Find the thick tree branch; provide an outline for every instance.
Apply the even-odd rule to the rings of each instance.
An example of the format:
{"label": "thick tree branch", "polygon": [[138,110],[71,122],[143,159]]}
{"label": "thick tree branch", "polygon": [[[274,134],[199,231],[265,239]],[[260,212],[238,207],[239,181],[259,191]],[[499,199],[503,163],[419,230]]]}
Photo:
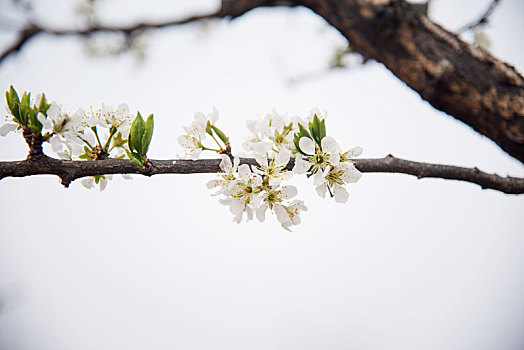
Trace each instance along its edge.
{"label": "thick tree branch", "polygon": [[141,23],[126,27],[97,26],[81,30],[49,30],[33,24],[20,32],[19,39],[0,56],[0,62],[9,54],[18,50],[30,39],[41,33],[56,35],[87,35],[97,32],[121,32],[129,34],[139,30],[151,28],[163,28],[211,18],[233,18],[238,17],[255,8],[267,6],[305,6],[322,17],[342,34],[350,42],[352,49],[364,56],[382,63],[395,75],[418,93],[435,108],[451,115],[491,139],[512,156],[524,163],[524,78],[511,66],[498,60],[485,51],[464,42],[455,34],[449,32],[433,22],[405,0],[222,0],[222,7],[218,12],[201,16],[195,16],[180,20],[155,23]]}
{"label": "thick tree branch", "polygon": [[[37,158],[30,158],[22,161],[0,162],[0,179],[7,177],[22,177],[36,175],[55,175],[60,177],[63,185],[67,188],[70,183],[76,179],[87,176],[114,174],[138,174],[149,176],[160,174],[176,174],[215,173],[219,172],[220,159],[188,160],[150,160],[147,167],[139,168],[131,164],[129,160],[119,159],[109,159],[94,161],[78,161],[60,160],[44,156]],[[417,162],[400,159],[390,155],[384,158],[374,159],[355,159],[356,167],[363,173],[400,173],[412,175],[420,178],[438,178],[470,182],[479,185],[484,189],[492,189],[511,194],[524,194],[524,178],[502,177],[495,174],[489,174],[481,171],[477,168],[468,168],[446,165]],[[256,165],[255,159],[242,158],[241,163]],[[288,165],[288,169],[293,168],[293,160]]]}

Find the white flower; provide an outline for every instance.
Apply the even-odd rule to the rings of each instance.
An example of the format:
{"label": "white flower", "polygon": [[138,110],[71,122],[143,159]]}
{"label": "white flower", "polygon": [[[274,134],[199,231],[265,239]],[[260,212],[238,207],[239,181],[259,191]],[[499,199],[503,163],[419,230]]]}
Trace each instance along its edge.
{"label": "white flower", "polygon": [[286,150],[282,150],[281,152],[277,153],[275,158],[268,163],[267,155],[263,155],[255,154],[255,158],[258,163],[260,169],[254,168],[254,172],[258,173],[259,175],[266,176],[268,180],[268,184],[271,186],[280,186],[281,181],[290,179],[292,177],[292,173],[284,170],[288,163],[290,159],[290,152]]}
{"label": "white flower", "polygon": [[52,102],[47,112],[47,118],[43,113],[38,113],[37,118],[43,126],[43,130],[46,130],[50,133],[51,137],[49,141],[52,147],[53,151],[58,152],[62,151],[62,145],[68,145],[71,141],[75,142],[77,140],[76,135],[81,124],[81,117],[77,114],[69,115],[62,112],[61,107],[56,102]]}
{"label": "white flower", "polygon": [[177,138],[178,143],[185,149],[185,154],[194,160],[198,159],[200,153],[204,150],[204,146],[202,144],[206,136],[206,129],[208,124],[213,125],[218,119],[218,112],[216,108],[213,108],[213,112],[210,114],[208,119],[204,113],[200,112],[196,112],[194,115],[194,121],[188,126],[183,127],[187,134],[182,135]]}
{"label": "white flower", "polygon": [[296,187],[292,186],[285,186],[278,190],[271,189],[262,193],[261,198],[260,196],[261,203],[256,209],[256,213],[257,219],[261,222],[263,222],[265,218],[265,213],[268,208],[274,211],[277,215],[277,220],[279,220],[279,213],[285,212],[283,201],[294,197],[297,195],[297,191]]}
{"label": "white flower", "polygon": [[321,171],[326,168],[329,164],[336,165],[340,162],[340,154],[341,150],[340,147],[334,138],[326,136],[321,141],[321,147],[317,147],[314,141],[306,136],[299,139],[299,146],[302,151],[309,156],[307,160],[303,160],[298,154],[297,156],[293,170],[297,174],[302,174],[310,169],[314,173]]}
{"label": "white flower", "polygon": [[131,117],[129,113],[129,108],[127,104],[120,104],[115,111],[110,105],[108,106],[103,104],[101,108],[94,113],[98,116],[99,125],[106,128],[115,128],[122,133],[125,139],[128,136],[131,124]]}
{"label": "white flower", "polygon": [[93,188],[95,184],[98,184],[99,186],[100,191],[102,191],[106,188],[108,181],[112,179],[112,175],[100,175],[96,176],[92,176],[81,179],[81,183],[85,188],[89,189]]}
{"label": "white flower", "polygon": [[331,196],[334,197],[336,202],[343,203],[347,202],[349,194],[343,186],[348,183],[353,183],[358,181],[362,175],[352,163],[343,162],[336,166],[329,165],[323,172],[318,171],[314,178],[314,182],[315,188],[320,197],[324,198],[327,190],[329,190]]}
{"label": "white flower", "polygon": [[295,200],[288,206],[283,206],[282,209],[278,209],[277,216],[278,221],[280,222],[283,228],[289,231],[291,226],[300,224],[301,221],[300,216],[300,211],[307,211],[307,207],[304,205],[303,201]]}
{"label": "white flower", "polygon": [[231,195],[235,187],[237,179],[235,175],[239,164],[240,159],[235,156],[233,165],[228,155],[222,154],[222,160],[220,164],[220,167],[223,173],[218,173],[219,179],[209,181],[206,186],[210,189],[220,187],[219,191],[214,194],[215,196],[220,194]]}
{"label": "white flower", "polygon": [[246,124],[251,134],[250,138],[242,144],[246,151],[261,155],[268,154],[272,157],[282,150],[286,150],[290,152],[294,151],[293,138],[294,132],[298,131],[297,128],[297,124],[274,111],[272,113],[267,115],[263,118],[259,118],[258,120],[248,120]]}

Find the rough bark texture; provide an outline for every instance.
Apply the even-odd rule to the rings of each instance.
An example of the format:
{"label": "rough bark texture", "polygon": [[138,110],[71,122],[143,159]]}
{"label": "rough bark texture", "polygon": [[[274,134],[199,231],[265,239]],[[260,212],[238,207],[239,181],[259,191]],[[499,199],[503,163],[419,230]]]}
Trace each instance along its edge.
{"label": "rough bark texture", "polygon": [[322,17],[348,39],[353,50],[384,64],[389,70],[414,90],[434,107],[460,120],[494,141],[503,149],[514,157],[524,163],[524,78],[511,66],[498,60],[482,49],[473,46],[460,40],[457,35],[449,32],[433,22],[407,2],[403,0],[313,0],[278,1],[265,0],[259,1],[227,1],[223,0],[223,9],[238,15],[247,10],[260,6],[274,6],[278,5],[291,6],[303,5]]}
{"label": "rough bark texture", "polygon": [[[149,176],[160,174],[182,174],[205,173],[220,173],[219,159],[189,160],[150,160],[147,167],[141,168],[131,164],[127,159],[109,159],[93,161],[78,161],[60,160],[48,157],[43,154],[36,158],[29,158],[22,161],[0,162],[0,180],[6,177],[22,177],[34,175],[56,175],[60,177],[63,185],[67,188],[73,180],[87,176],[111,174],[138,174]],[[416,162],[400,159],[390,155],[384,158],[376,159],[355,159],[355,165],[360,171],[366,173],[402,173],[416,176],[420,178],[440,178],[470,182],[479,185],[484,189],[493,189],[510,194],[524,194],[524,179],[520,178],[506,177],[485,173],[476,168],[467,168],[454,166]],[[241,158],[241,164],[258,165],[254,159]],[[291,170],[294,163],[292,159],[286,169]]]}

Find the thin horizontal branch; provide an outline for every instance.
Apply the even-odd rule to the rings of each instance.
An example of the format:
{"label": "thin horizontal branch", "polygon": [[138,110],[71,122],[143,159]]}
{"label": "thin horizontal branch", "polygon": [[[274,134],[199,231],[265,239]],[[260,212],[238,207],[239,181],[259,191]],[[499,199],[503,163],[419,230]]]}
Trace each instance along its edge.
{"label": "thin horizontal branch", "polygon": [[29,42],[33,38],[41,34],[45,34],[57,36],[86,36],[101,32],[123,33],[129,35],[143,30],[154,29],[158,29],[187,24],[203,20],[231,17],[231,15],[222,11],[218,11],[212,13],[201,15],[194,15],[180,19],[155,22],[142,22],[133,24],[126,26],[111,26],[95,25],[82,29],[57,29],[47,28],[35,23],[30,23],[20,30],[17,38],[14,43],[4,49],[0,56],[0,63],[10,55],[21,50],[23,46]]}
{"label": "thin horizontal branch", "polygon": [[[139,174],[147,176],[162,174],[177,174],[216,173],[220,171],[219,167],[220,159],[186,160],[150,160],[147,167],[139,168],[131,164],[128,160],[120,159],[110,159],[94,161],[78,161],[60,160],[44,156],[36,158],[31,158],[21,161],[0,162],[0,179],[7,177],[22,177],[36,175],[55,175],[60,177],[63,185],[67,188],[70,183],[76,179],[87,176],[114,174]],[[485,189],[492,189],[511,194],[524,194],[524,178],[504,177],[494,174],[489,174],[481,171],[477,168],[468,168],[455,166],[417,162],[400,159],[390,155],[384,158],[372,159],[355,159],[355,165],[362,173],[400,173],[412,175],[421,178],[438,178],[463,181],[476,184]],[[256,165],[256,160],[249,158],[241,158],[242,164]],[[288,164],[288,169],[292,169],[293,161]]]}
{"label": "thin horizontal branch", "polygon": [[481,17],[474,21],[460,28],[457,32],[459,34],[483,25],[487,23],[488,23],[489,19],[496,7],[500,4],[501,0],[492,0],[492,1],[487,9],[482,15]]}
{"label": "thin horizontal branch", "polygon": [[[449,114],[495,142],[510,155],[524,163],[524,79],[516,69],[492,56],[487,52],[464,42],[455,34],[447,31],[426,17],[420,9],[404,0],[223,0],[219,11],[205,15],[193,16],[178,20],[153,23],[139,23],[125,27],[111,26],[93,26],[86,29],[55,30],[32,24],[20,30],[18,40],[0,55],[0,63],[10,54],[19,50],[31,39],[40,34],[84,36],[97,32],[119,32],[130,34],[143,29],[164,28],[212,18],[236,18],[256,8],[269,6],[306,7],[323,18],[349,41],[353,50],[368,59],[373,59],[384,64],[389,70],[435,108]],[[499,1],[494,1],[485,15],[486,19]]]}

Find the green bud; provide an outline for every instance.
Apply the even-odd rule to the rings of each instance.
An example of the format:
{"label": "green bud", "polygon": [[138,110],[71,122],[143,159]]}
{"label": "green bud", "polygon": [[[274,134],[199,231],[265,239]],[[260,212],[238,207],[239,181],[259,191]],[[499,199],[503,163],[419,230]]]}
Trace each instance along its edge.
{"label": "green bud", "polygon": [[219,129],[213,125],[212,124],[212,128],[213,130],[221,140],[226,146],[229,142],[229,138]]}
{"label": "green bud", "polygon": [[20,122],[20,114],[19,109],[20,101],[17,93],[13,86],[11,85],[9,90],[6,93],[6,98],[8,106],[12,114],[17,120],[17,122]]}
{"label": "green bud", "polygon": [[131,126],[128,141],[129,149],[135,152],[140,155],[142,155],[142,138],[144,134],[145,127],[145,123],[140,113],[138,112],[136,117]]}
{"label": "green bud", "polygon": [[145,123],[145,128],[144,133],[142,137],[141,143],[142,147],[142,156],[144,156],[147,154],[152,137],[153,133],[154,125],[153,118],[153,114],[149,115]]}
{"label": "green bud", "polygon": [[47,112],[51,105],[47,103],[47,98],[46,100],[45,94],[42,93],[42,95],[38,108],[38,112],[39,112],[47,116]]}

